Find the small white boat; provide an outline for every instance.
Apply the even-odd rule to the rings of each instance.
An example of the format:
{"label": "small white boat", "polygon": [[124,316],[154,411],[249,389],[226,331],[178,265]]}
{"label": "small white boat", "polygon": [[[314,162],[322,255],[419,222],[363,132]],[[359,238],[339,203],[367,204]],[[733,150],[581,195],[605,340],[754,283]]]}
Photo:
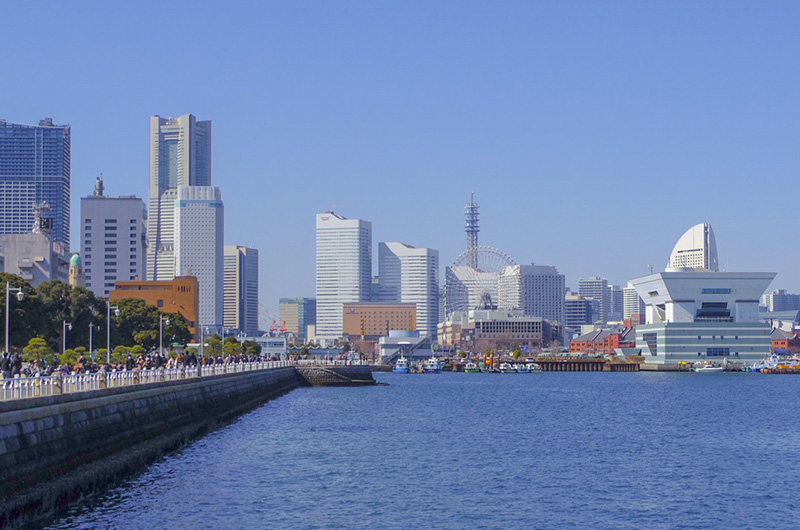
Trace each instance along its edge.
{"label": "small white boat", "polygon": [[499,371],[502,373],[516,373],[517,371],[513,368],[511,364],[507,363],[501,363],[499,367]]}
{"label": "small white boat", "polygon": [[468,362],[465,366],[465,373],[480,373],[480,369],[476,363],[472,362]]}
{"label": "small white boat", "polygon": [[439,373],[441,370],[441,366],[439,362],[435,357],[431,357],[425,362],[424,369],[424,373]]}
{"label": "small white boat", "polygon": [[543,373],[543,370],[539,364],[534,362],[531,362],[526,365],[529,373]]}
{"label": "small white boat", "polygon": [[408,362],[405,358],[401,356],[398,360],[393,368],[393,373],[409,373],[409,369]]}
{"label": "small white boat", "polygon": [[529,373],[530,371],[527,365],[522,363],[517,363],[519,364],[514,364],[513,367],[518,373]]}
{"label": "small white boat", "polygon": [[693,366],[692,370],[697,373],[719,373],[724,372],[724,367],[720,366],[715,366],[709,363],[705,363]]}

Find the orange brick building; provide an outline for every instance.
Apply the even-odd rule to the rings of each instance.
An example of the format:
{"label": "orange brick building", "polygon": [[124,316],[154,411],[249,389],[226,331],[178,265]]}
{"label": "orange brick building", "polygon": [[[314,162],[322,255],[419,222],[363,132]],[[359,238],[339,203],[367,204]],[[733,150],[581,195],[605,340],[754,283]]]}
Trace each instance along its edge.
{"label": "orange brick building", "polygon": [[195,340],[199,340],[197,325],[197,319],[199,304],[198,282],[195,276],[181,276],[169,281],[115,281],[115,289],[109,292],[109,298],[112,303],[125,298],[132,298],[144,300],[146,304],[156,306],[163,312],[181,315],[187,322],[189,329]]}
{"label": "orange brick building", "polygon": [[616,348],[630,348],[635,347],[635,328],[625,328],[620,331],[611,331],[607,330],[599,331],[595,331],[576,338],[570,342],[569,349],[569,353],[579,353],[593,355],[597,355],[614,354]]}

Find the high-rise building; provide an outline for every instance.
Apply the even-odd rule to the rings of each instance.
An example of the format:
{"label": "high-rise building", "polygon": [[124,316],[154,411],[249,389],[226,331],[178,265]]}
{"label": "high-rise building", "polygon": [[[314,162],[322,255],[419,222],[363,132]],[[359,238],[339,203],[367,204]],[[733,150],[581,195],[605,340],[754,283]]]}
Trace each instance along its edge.
{"label": "high-rise building", "polygon": [[623,319],[624,313],[624,296],[623,289],[617,285],[608,285],[608,299],[609,307],[607,315],[607,321],[619,321]]}
{"label": "high-rise building", "polygon": [[439,251],[427,248],[418,248],[398,242],[381,242],[379,246],[379,301],[384,302],[416,303],[416,329],[423,335],[435,338],[439,319]]}
{"label": "high-rise building", "polygon": [[307,332],[308,326],[314,326],[316,321],[316,300],[312,298],[281,298],[279,301],[279,317],[281,321],[281,326],[286,328],[287,332],[292,333],[303,339],[307,338]]}
{"label": "high-rise building", "polygon": [[124,196],[116,197],[105,195],[102,176],[96,180],[93,195],[81,198],[81,253],[86,281],[86,286],[98,296],[107,298],[117,281],[140,280],[144,278],[146,254],[146,208],[143,200],[134,196]]}
{"label": "high-rise building", "polygon": [[325,340],[332,340],[342,336],[343,303],[370,301],[372,281],[372,226],[370,222],[358,219],[348,219],[331,212],[316,215],[316,288],[317,310],[316,337]]}
{"label": "high-rise building", "polygon": [[670,256],[668,268],[675,269],[699,269],[717,272],[719,270],[716,240],[712,228],[708,223],[701,223],[694,226],[685,232],[676,244]]}
{"label": "high-rise building", "polygon": [[599,305],[599,313],[594,316],[595,321],[604,324],[608,321],[608,315],[610,308],[610,292],[608,288],[608,284],[607,279],[594,276],[587,279],[579,279],[579,293],[582,298],[591,298],[598,301]]}
{"label": "high-rise building", "polygon": [[580,332],[582,326],[592,324],[595,319],[595,308],[596,302],[591,299],[587,299],[577,294],[567,290],[565,297],[565,308],[564,327],[571,332]]}
{"label": "high-rise building", "polygon": [[201,326],[221,326],[223,322],[223,301],[224,223],[224,209],[219,188],[210,186],[178,186],[176,190],[176,200],[174,204],[174,242],[175,272],[172,276],[197,276],[199,293],[199,322]]}
{"label": "high-rise building", "polygon": [[71,125],[54,125],[52,119],[46,117],[36,126],[16,124],[0,119],[0,234],[20,234],[29,233],[34,222],[33,205],[46,202],[51,208],[51,241],[63,243],[68,251],[70,244],[70,181],[71,159]]}
{"label": "high-rise building", "polygon": [[786,290],[778,289],[762,296],[763,304],[768,312],[789,311],[800,310],[800,295],[788,293]]}
{"label": "high-rise building", "polygon": [[645,306],[644,302],[639,295],[637,291],[629,281],[627,287],[623,289],[624,295],[624,299],[623,318],[626,320],[632,320],[638,324],[643,324],[645,320]]}
{"label": "high-rise building", "polygon": [[565,276],[558,273],[556,267],[551,266],[530,264],[532,265],[516,265],[505,267],[499,278],[499,308],[504,309],[516,309],[521,310],[525,316],[535,316],[564,324],[565,282]]}
{"label": "high-rise building", "polygon": [[255,335],[258,331],[258,292],[259,288],[258,277],[258,249],[226,244],[224,248],[224,299],[223,322],[224,327],[242,331],[249,335]]}
{"label": "high-rise building", "polygon": [[149,242],[146,269],[147,280],[170,280],[177,274],[175,250],[175,204],[178,186],[211,186],[211,121],[197,121],[193,115],[188,114],[175,118],[163,118],[156,116],[150,117],[150,177],[147,236]]}

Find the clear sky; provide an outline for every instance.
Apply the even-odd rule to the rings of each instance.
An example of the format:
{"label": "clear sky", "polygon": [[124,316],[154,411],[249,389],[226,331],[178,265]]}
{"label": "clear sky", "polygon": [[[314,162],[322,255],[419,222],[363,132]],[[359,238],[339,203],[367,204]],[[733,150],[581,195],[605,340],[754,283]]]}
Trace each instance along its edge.
{"label": "clear sky", "polygon": [[225,204],[226,243],[257,247],[261,255],[261,302],[277,314],[278,297],[315,296],[315,214],[328,210],[373,222],[373,244],[386,240],[439,249],[443,271],[465,248],[464,207],[473,191],[481,213],[480,244],[502,248],[518,262],[555,265],[574,289],[581,278],[599,274],[618,284],[647,273],[648,263],[662,270],[676,241],[692,224],[707,221],[716,233],[721,269],[778,272],[773,287],[800,293],[800,248],[796,243],[797,209],[793,198],[800,168],[800,2],[678,1],[495,2],[406,1],[237,2],[6,2],[1,7],[0,118],[33,125],[44,116],[72,125],[73,250],[77,250],[80,197],[91,193],[94,178],[103,171],[108,193],[148,195],[149,115],[175,116],[187,113],[212,122],[212,183],[221,188]]}

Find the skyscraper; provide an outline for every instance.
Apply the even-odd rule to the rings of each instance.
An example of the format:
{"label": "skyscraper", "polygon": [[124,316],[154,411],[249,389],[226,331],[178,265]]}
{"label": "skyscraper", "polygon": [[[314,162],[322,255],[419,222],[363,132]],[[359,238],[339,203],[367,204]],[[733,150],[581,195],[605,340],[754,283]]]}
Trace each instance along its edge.
{"label": "skyscraper", "polygon": [[105,195],[102,177],[97,178],[93,195],[81,198],[81,221],[80,225],[81,253],[87,287],[100,297],[107,297],[117,281],[144,280],[146,252],[146,208],[143,200],[134,196],[113,197]]}
{"label": "skyscraper", "polygon": [[0,119],[0,234],[18,234],[30,232],[34,219],[33,204],[47,202],[50,207],[52,218],[51,236],[53,241],[63,243],[69,250],[70,238],[70,181],[71,159],[71,125],[54,125],[52,119],[46,117],[36,126],[14,124]]}
{"label": "skyscraper", "polygon": [[635,321],[634,324],[643,324],[645,320],[645,306],[644,302],[639,295],[637,291],[629,281],[628,285],[623,289],[624,293],[624,319],[630,319]]}
{"label": "skyscraper", "polygon": [[255,335],[258,331],[258,292],[259,288],[258,277],[258,249],[226,244],[224,248],[224,298],[223,325],[227,328],[237,329],[244,332],[248,335]]}
{"label": "skyscraper", "polygon": [[316,300],[312,298],[279,298],[279,317],[281,321],[281,326],[284,326],[289,333],[295,333],[300,339],[305,339],[307,335],[307,326],[316,324]]}
{"label": "skyscraper", "polygon": [[372,281],[372,271],[371,222],[357,219],[348,219],[331,212],[316,215],[316,283],[317,317],[316,334],[318,338],[330,340],[341,337],[343,321],[343,303],[370,301],[370,296]]}
{"label": "skyscraper", "polygon": [[535,316],[564,324],[565,284],[565,276],[559,273],[555,266],[532,265],[515,265],[506,267],[500,275],[499,286],[499,308],[522,310],[525,316]]}
{"label": "skyscraper", "polygon": [[208,186],[178,186],[176,190],[176,200],[174,204],[174,245],[175,273],[171,276],[197,276],[199,293],[199,325],[204,326],[223,326],[223,304],[224,220],[224,209],[219,188]]}
{"label": "skyscraper", "polygon": [[379,297],[381,302],[416,303],[416,328],[423,335],[435,337],[439,316],[439,254],[437,250],[426,248],[418,248],[398,242],[381,242],[379,246],[379,272],[380,282]]}
{"label": "skyscraper", "polygon": [[188,114],[175,118],[163,118],[156,116],[150,117],[150,179],[147,232],[149,241],[146,270],[147,280],[171,280],[176,274],[175,257],[175,222],[174,217],[178,186],[211,186],[211,121],[197,121],[193,115]]}
{"label": "skyscraper", "polygon": [[599,314],[594,316],[596,322],[606,323],[608,315],[610,311],[610,292],[608,288],[608,284],[607,279],[594,276],[587,279],[579,279],[579,293],[582,298],[591,298],[598,301],[599,305]]}
{"label": "skyscraper", "polygon": [[701,223],[694,226],[685,232],[676,244],[670,256],[668,268],[700,269],[717,272],[719,270],[717,248],[714,232],[708,223]]}

